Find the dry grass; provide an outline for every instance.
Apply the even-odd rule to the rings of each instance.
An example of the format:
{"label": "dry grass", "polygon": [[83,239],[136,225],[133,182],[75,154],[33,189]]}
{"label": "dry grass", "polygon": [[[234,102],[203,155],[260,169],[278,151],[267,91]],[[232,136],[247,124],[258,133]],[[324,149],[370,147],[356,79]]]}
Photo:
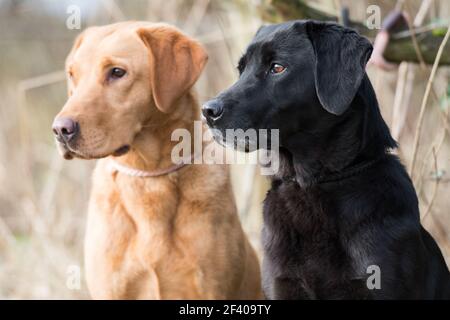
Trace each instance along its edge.
{"label": "dry grass", "polygon": [[[93,162],[81,161],[65,161],[56,153],[50,128],[53,117],[62,106],[66,97],[63,69],[63,62],[73,39],[79,31],[65,29],[66,2],[39,1],[0,2],[0,99],[0,298],[88,298],[84,281],[80,290],[70,290],[66,285],[69,267],[73,265],[82,266],[82,246],[86,210]],[[448,101],[444,99],[448,82],[448,68],[439,68],[432,88],[443,102],[441,108],[435,98],[431,99],[422,118],[421,140],[413,152],[415,130],[426,81],[430,75],[429,67],[421,68],[408,64],[404,72],[385,72],[373,69],[368,71],[375,85],[385,117],[401,142],[400,155],[408,164],[413,153],[417,152],[414,176],[423,212],[429,212],[425,224],[433,233],[449,257],[450,253],[449,244],[450,216],[448,195],[450,190],[449,177],[450,151],[448,121]],[[261,23],[255,4],[260,1],[178,0],[155,0],[117,1],[103,0],[94,12],[86,12],[82,25],[104,24],[125,19],[163,21],[177,25],[202,41],[207,47],[211,58],[206,71],[197,85],[202,102],[233,82],[236,77],[235,65],[246,44]],[[235,166],[233,170],[236,198],[243,223],[255,246],[259,247],[259,233],[261,225],[261,202],[267,186],[265,181],[252,166]],[[352,2],[351,10],[366,12],[360,1],[324,1],[323,5],[338,5]],[[432,4],[428,15],[450,10],[450,6],[435,9]],[[54,15],[45,14],[43,6],[52,3]],[[411,4],[411,10],[416,13],[420,6]]]}

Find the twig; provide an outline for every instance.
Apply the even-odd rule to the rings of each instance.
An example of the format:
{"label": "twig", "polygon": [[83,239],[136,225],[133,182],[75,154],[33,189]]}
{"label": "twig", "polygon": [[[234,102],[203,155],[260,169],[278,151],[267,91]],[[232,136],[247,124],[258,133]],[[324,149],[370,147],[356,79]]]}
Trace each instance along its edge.
{"label": "twig", "polygon": [[433,146],[432,153],[434,161],[434,168],[436,175],[436,177],[433,189],[431,198],[429,203],[421,220],[424,221],[430,212],[435,200],[437,193],[438,188],[440,181],[439,172],[438,168],[436,152],[434,147]]}
{"label": "twig", "polygon": [[57,151],[53,153],[52,161],[50,167],[52,169],[46,178],[46,182],[45,182],[40,195],[40,201],[43,214],[45,214],[49,222],[50,221],[55,221],[50,216],[51,211],[51,207],[54,196],[57,190],[58,182],[63,166],[63,159]]}
{"label": "twig", "polygon": [[437,53],[432,69],[426,88],[421,107],[418,122],[416,128],[416,132],[414,140],[412,157],[409,168],[409,173],[412,178],[413,174],[413,171],[416,159],[418,144],[419,146],[420,135],[422,128],[423,120],[428,99],[431,90],[432,84],[438,68],[440,59],[444,50],[444,48],[450,36],[450,23],[447,29],[447,31]]}
{"label": "twig", "polygon": [[432,1],[433,0],[423,0],[419,9],[417,13],[413,23],[414,27],[418,27],[422,25],[426,15],[431,5]]}
{"label": "twig", "polygon": [[[437,149],[436,153],[438,154],[445,140],[446,136],[446,134],[447,130],[450,136],[450,130],[448,130],[448,120],[450,112],[450,110],[447,104],[447,107],[443,113],[444,114],[442,118],[445,121],[440,138],[436,138],[436,141],[440,141],[437,144],[433,143],[426,155],[424,159],[428,159],[430,157],[433,150],[433,147],[437,145]],[[424,173],[426,165],[426,161],[424,161],[423,160],[421,169],[419,170],[419,174],[417,182],[413,184],[417,185],[417,189],[420,193],[421,190]]]}
{"label": "twig", "polygon": [[435,22],[429,24],[425,26],[417,27],[419,26],[414,26],[414,30],[409,29],[404,31],[400,31],[392,34],[391,37],[392,39],[397,40],[399,39],[411,37],[413,33],[417,36],[418,35],[424,34],[437,28],[442,28],[446,26],[448,24],[441,22]]}
{"label": "twig", "polygon": [[445,140],[446,135],[446,131],[444,128],[440,137],[435,139],[439,142],[435,143],[434,142],[427,152],[425,157],[423,158],[425,159],[422,163],[421,169],[419,170],[419,174],[416,180],[414,183],[416,186],[416,191],[417,189],[419,194],[421,192],[422,184],[421,182],[424,180],[425,171],[427,162],[425,160],[429,158],[432,154],[433,150],[433,148],[436,148],[436,152],[439,153],[442,146]]}
{"label": "twig", "polygon": [[406,1],[404,5],[408,15],[409,16],[405,19],[407,23],[408,27],[408,28],[411,32],[411,37],[413,44],[414,49],[418,58],[420,65],[423,70],[426,70],[426,64],[424,60],[423,56],[417,41],[416,35],[414,30],[416,26],[412,24],[410,20],[411,14],[411,12],[409,6],[407,2]]}
{"label": "twig", "polygon": [[392,110],[392,119],[391,123],[392,131],[392,137],[397,141],[404,126],[407,113],[402,107],[404,106],[404,99],[406,89],[407,77],[410,67],[407,62],[402,62],[399,66],[398,71],[398,75],[395,94],[394,99],[394,104]]}
{"label": "twig", "polygon": [[228,54],[227,56],[229,57],[231,65],[234,69],[235,65],[235,61],[233,58],[233,51],[229,42],[226,36],[227,34],[223,25],[222,18],[219,13],[216,12],[217,22],[220,29],[222,38],[225,45],[227,49]]}
{"label": "twig", "polygon": [[199,26],[200,26],[207,11],[210,1],[211,0],[201,0],[199,1],[195,1],[192,6],[191,9],[188,14],[183,28],[187,34],[195,35]]}
{"label": "twig", "polygon": [[51,84],[66,80],[66,78],[65,71],[61,70],[42,75],[35,77],[30,78],[20,81],[18,85],[18,90],[21,92],[32,89]]}
{"label": "twig", "polygon": [[[411,24],[410,18],[412,15],[411,16],[411,11],[409,6],[408,3],[405,3],[405,8],[407,12],[408,16],[406,20],[408,27],[409,30],[411,34],[411,38],[415,52],[419,62],[421,69],[425,71],[427,70],[427,66],[425,61],[421,50],[417,40],[416,33],[416,26],[420,26],[419,22],[420,23],[424,21],[420,19],[417,19],[417,14],[415,20],[414,18],[415,23]],[[437,94],[433,87],[431,87],[431,92],[433,96],[434,99],[439,103],[439,99]],[[423,7],[424,3],[422,3]]]}

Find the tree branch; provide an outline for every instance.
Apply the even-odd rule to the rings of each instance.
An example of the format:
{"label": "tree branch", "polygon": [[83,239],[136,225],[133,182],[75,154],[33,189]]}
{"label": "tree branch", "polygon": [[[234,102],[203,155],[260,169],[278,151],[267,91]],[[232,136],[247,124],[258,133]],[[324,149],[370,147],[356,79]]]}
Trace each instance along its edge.
{"label": "tree branch", "polygon": [[[272,0],[262,8],[262,16],[265,21],[272,22],[280,22],[289,20],[304,19],[311,19],[325,21],[338,21],[337,17],[321,11],[310,6],[303,0]],[[390,41],[384,53],[385,59],[390,62],[398,63],[405,61],[419,63],[413,40],[410,33],[404,31],[397,34],[393,33],[391,36]],[[446,26],[435,26],[432,28],[425,27],[415,31],[418,46],[423,55],[424,62],[428,64],[433,64],[443,38],[447,30]],[[350,21],[348,26],[355,29],[361,34],[373,40],[379,30],[373,30],[368,28],[362,23],[354,21]],[[450,65],[450,43],[447,43],[440,60],[440,65]]]}

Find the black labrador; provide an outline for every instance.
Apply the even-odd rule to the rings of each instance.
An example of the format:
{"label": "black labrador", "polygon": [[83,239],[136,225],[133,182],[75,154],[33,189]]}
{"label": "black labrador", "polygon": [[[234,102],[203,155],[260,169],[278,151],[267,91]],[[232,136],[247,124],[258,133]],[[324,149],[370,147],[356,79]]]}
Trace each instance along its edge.
{"label": "black labrador", "polygon": [[202,112],[219,142],[230,144],[223,137],[226,129],[279,129],[280,149],[280,170],[273,176],[271,186],[264,203],[264,218],[263,241],[264,247],[263,282],[266,296],[271,299],[443,299],[450,298],[450,275],[442,254],[435,241],[421,225],[417,197],[411,180],[397,157],[389,152],[397,145],[380,113],[375,94],[364,68],[373,50],[369,41],[354,31],[336,24],[311,21],[294,21],[286,23],[261,27],[239,62],[240,79],[231,87],[203,106]]}

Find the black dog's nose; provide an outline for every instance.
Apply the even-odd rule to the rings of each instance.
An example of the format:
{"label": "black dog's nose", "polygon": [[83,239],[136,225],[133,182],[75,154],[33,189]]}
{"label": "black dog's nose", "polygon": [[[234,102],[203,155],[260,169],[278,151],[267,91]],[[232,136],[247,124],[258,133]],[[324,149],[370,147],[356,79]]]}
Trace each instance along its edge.
{"label": "black dog's nose", "polygon": [[78,123],[71,119],[62,117],[63,118],[57,118],[54,122],[52,128],[55,135],[59,138],[66,142],[68,142],[73,139],[74,139],[77,134],[79,130],[79,128]]}
{"label": "black dog's nose", "polygon": [[221,101],[217,100],[211,100],[204,104],[202,108],[202,114],[203,114],[205,118],[212,120],[217,120],[222,115],[223,111],[223,104]]}

